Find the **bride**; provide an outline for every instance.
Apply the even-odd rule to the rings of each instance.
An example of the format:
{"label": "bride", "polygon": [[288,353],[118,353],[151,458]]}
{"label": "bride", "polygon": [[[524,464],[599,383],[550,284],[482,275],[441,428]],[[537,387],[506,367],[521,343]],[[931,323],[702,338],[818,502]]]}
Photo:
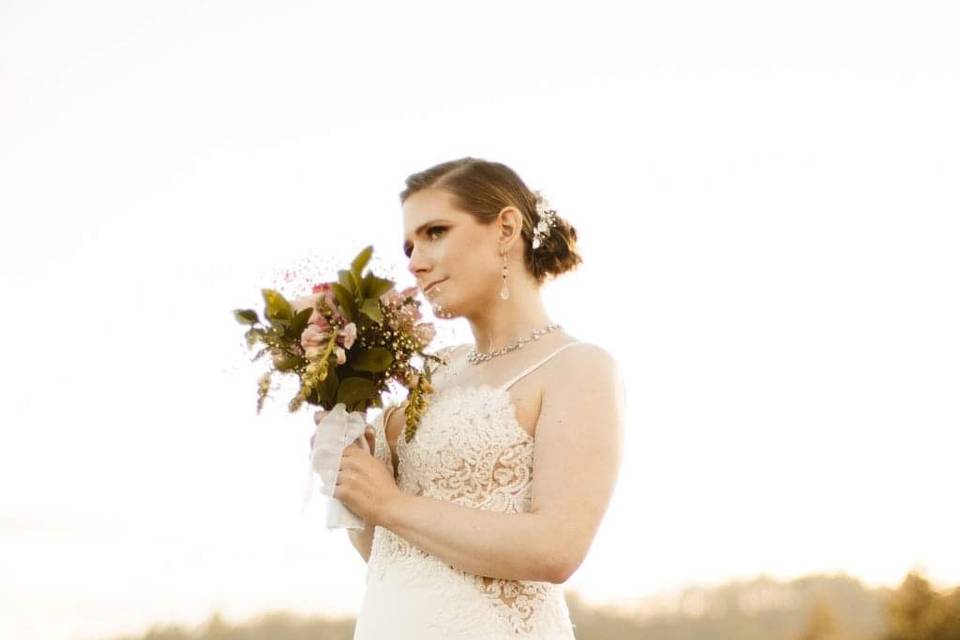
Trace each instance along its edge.
{"label": "bride", "polygon": [[404,436],[404,404],[386,406],[366,432],[372,455],[357,442],[344,449],[334,496],[368,523],[365,529],[348,530],[351,542],[367,563],[366,590],[353,639],[426,640],[430,639],[575,638],[561,586],[583,562],[612,496],[622,457],[624,390],[616,360],[602,347],[575,339],[549,318],[539,290],[545,280],[577,267],[576,231],[503,164],[468,157],[447,162],[410,176],[401,195],[405,234],[403,248],[411,271],[439,318],[466,317],[475,341],[439,351],[445,361],[434,375],[430,403],[410,441]]}

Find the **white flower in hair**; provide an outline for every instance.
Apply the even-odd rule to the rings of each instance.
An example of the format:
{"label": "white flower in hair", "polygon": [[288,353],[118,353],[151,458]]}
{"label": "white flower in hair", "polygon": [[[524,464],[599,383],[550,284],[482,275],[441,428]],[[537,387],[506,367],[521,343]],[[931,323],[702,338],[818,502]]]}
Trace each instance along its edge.
{"label": "white flower in hair", "polygon": [[550,235],[551,228],[557,225],[556,211],[550,208],[549,204],[540,191],[538,190],[534,192],[536,196],[536,209],[538,220],[536,225],[533,230],[532,248],[536,250],[542,245],[542,239]]}

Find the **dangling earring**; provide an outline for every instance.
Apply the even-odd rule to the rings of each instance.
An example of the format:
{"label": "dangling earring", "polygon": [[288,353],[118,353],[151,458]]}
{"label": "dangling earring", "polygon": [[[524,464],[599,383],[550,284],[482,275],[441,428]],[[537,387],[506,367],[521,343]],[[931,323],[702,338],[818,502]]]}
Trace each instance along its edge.
{"label": "dangling earring", "polygon": [[507,269],[506,254],[502,253],[503,260],[502,275],[502,287],[500,291],[500,297],[505,300],[509,298],[509,290],[507,286],[506,280],[507,276]]}

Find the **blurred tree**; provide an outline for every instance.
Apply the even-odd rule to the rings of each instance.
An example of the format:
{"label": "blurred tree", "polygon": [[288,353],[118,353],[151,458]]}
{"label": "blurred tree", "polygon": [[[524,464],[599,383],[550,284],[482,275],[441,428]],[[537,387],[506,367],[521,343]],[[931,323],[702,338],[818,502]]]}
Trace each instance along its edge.
{"label": "blurred tree", "polygon": [[889,631],[881,640],[960,640],[960,588],[954,588],[951,593],[942,594],[936,591],[925,578],[912,570],[897,589],[891,593],[887,603],[887,615]]}
{"label": "blurred tree", "polygon": [[824,597],[818,595],[813,604],[807,622],[807,627],[801,634],[797,636],[795,640],[842,640],[843,636],[839,632],[837,621],[832,609]]}

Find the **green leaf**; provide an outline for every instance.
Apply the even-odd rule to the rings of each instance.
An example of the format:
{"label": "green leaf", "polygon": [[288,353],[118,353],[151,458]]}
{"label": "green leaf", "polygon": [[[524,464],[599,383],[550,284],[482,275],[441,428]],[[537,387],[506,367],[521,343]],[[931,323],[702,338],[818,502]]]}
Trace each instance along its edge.
{"label": "green leaf", "polygon": [[262,329],[254,328],[250,328],[244,335],[246,339],[247,347],[252,348],[257,342],[262,340],[264,332]]}
{"label": "green leaf", "polygon": [[289,324],[293,317],[293,309],[289,302],[278,291],[271,289],[263,289],[262,294],[266,303],[264,314],[273,324],[281,324],[285,326]]}
{"label": "green leaf", "polygon": [[380,346],[358,352],[356,358],[351,361],[351,366],[358,371],[376,372],[375,373],[386,371],[393,362],[394,357],[391,351]]}
{"label": "green leaf", "polygon": [[379,326],[383,321],[383,316],[380,307],[380,302],[376,299],[365,299],[360,308],[360,312],[376,322]]}
{"label": "green leaf", "polygon": [[332,289],[337,300],[341,308],[342,313],[345,315],[348,322],[354,320],[357,313],[356,304],[353,297],[347,289],[338,283],[332,283]]}
{"label": "green leaf", "polygon": [[279,371],[289,371],[305,364],[305,361],[301,358],[295,355],[285,354],[285,355],[274,361],[274,367]]}
{"label": "green leaf", "polygon": [[373,250],[373,246],[371,245],[364,248],[354,259],[351,265],[351,269],[358,282],[361,278],[362,272],[372,256]]}
{"label": "green leaf", "polygon": [[241,324],[252,325],[259,322],[259,318],[256,312],[251,309],[235,309],[233,311],[235,319]]}
{"label": "green leaf", "polygon": [[292,339],[299,337],[304,331],[313,312],[313,308],[309,307],[297,312],[289,327]]}
{"label": "green leaf", "polygon": [[360,289],[360,283],[351,270],[338,270],[338,280],[341,285],[350,292],[351,296],[355,298],[358,294]]}
{"label": "green leaf", "polygon": [[357,410],[357,407],[366,408],[367,403],[371,402],[376,394],[376,386],[373,381],[365,378],[355,377],[349,377],[342,380],[338,389],[336,401],[344,403],[349,411],[353,410]]}
{"label": "green leaf", "polygon": [[372,298],[377,299],[392,288],[393,288],[395,283],[391,280],[378,277],[368,273],[362,280],[362,296],[365,298]]}
{"label": "green leaf", "polygon": [[331,407],[335,404],[338,387],[340,383],[339,377],[336,372],[336,367],[332,366],[328,369],[327,377],[317,386],[315,392],[321,406]]}

